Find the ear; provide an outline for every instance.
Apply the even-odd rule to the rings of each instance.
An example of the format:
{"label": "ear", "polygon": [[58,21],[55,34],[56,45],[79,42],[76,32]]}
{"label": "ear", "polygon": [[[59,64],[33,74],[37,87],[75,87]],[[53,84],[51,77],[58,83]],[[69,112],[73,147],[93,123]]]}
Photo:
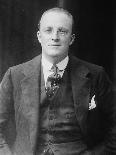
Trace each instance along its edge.
{"label": "ear", "polygon": [[75,38],[75,34],[72,34],[71,36],[71,40],[69,45],[72,45],[73,41],[74,43]]}
{"label": "ear", "polygon": [[39,30],[37,33],[37,37],[40,44],[41,42],[41,35]]}

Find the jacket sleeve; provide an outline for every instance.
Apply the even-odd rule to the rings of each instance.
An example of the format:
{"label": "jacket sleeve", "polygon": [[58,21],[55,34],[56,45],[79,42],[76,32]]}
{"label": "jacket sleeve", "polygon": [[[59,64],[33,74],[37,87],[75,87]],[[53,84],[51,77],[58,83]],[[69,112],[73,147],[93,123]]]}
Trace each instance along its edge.
{"label": "jacket sleeve", "polygon": [[0,155],[7,155],[5,154],[11,155],[11,152],[9,148],[5,137],[5,133],[4,132],[7,125],[8,121],[10,117],[11,111],[12,113],[13,99],[13,89],[11,77],[10,73],[10,69],[8,69],[8,70],[5,74],[2,81],[1,80],[0,89]]}
{"label": "jacket sleeve", "polygon": [[116,154],[116,100],[115,95],[116,97],[114,90],[113,91],[113,86],[110,80],[109,79],[108,75],[106,73],[103,68],[100,71],[96,81],[95,91],[96,93],[96,99],[95,99],[98,103],[97,102],[98,109],[100,113],[101,129],[102,131],[102,128],[104,133],[105,131],[105,134],[104,139],[102,144],[100,144],[93,149],[92,154],[97,155],[112,155]]}

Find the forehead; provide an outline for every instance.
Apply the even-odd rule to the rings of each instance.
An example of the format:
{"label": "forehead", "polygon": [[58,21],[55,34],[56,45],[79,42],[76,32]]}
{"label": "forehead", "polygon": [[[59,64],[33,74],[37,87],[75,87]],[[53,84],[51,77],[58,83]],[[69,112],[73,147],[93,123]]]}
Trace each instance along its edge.
{"label": "forehead", "polygon": [[49,12],[45,12],[42,16],[40,22],[40,27],[53,26],[55,26],[58,27],[56,26],[61,27],[59,26],[63,27],[67,27],[66,28],[72,27],[72,17],[66,13],[62,11],[47,11]]}

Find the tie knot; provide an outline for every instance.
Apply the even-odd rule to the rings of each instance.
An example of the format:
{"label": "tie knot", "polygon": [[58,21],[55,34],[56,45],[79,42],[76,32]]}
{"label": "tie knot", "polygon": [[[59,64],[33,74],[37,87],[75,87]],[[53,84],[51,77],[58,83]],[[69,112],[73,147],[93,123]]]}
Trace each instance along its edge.
{"label": "tie knot", "polygon": [[58,65],[54,65],[51,67],[51,71],[55,74],[53,75],[57,75],[59,71],[58,67],[56,66]]}
{"label": "tie knot", "polygon": [[56,65],[54,65],[52,66],[50,71],[53,72],[49,77],[48,75],[47,81],[50,82],[51,85],[56,85],[60,83],[61,81],[61,75],[59,73],[60,71]]}
{"label": "tie knot", "polygon": [[56,65],[54,65],[52,66],[50,71],[54,73],[52,74],[49,76],[48,76],[46,84],[46,92],[48,97],[52,97],[54,94],[58,89],[62,81],[61,75],[59,73],[60,71]]}

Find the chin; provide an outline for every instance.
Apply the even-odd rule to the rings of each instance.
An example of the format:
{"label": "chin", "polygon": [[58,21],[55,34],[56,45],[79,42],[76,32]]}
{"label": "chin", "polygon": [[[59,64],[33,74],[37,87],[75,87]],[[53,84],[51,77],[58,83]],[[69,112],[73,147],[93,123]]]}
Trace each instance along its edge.
{"label": "chin", "polygon": [[63,53],[60,51],[55,51],[57,50],[53,51],[50,51],[48,54],[48,55],[53,57],[62,55]]}
{"label": "chin", "polygon": [[67,54],[67,52],[63,50],[55,49],[56,50],[52,49],[48,49],[50,50],[45,50],[44,54],[48,57],[52,57],[50,58],[54,57],[52,58],[57,57],[65,57]]}

